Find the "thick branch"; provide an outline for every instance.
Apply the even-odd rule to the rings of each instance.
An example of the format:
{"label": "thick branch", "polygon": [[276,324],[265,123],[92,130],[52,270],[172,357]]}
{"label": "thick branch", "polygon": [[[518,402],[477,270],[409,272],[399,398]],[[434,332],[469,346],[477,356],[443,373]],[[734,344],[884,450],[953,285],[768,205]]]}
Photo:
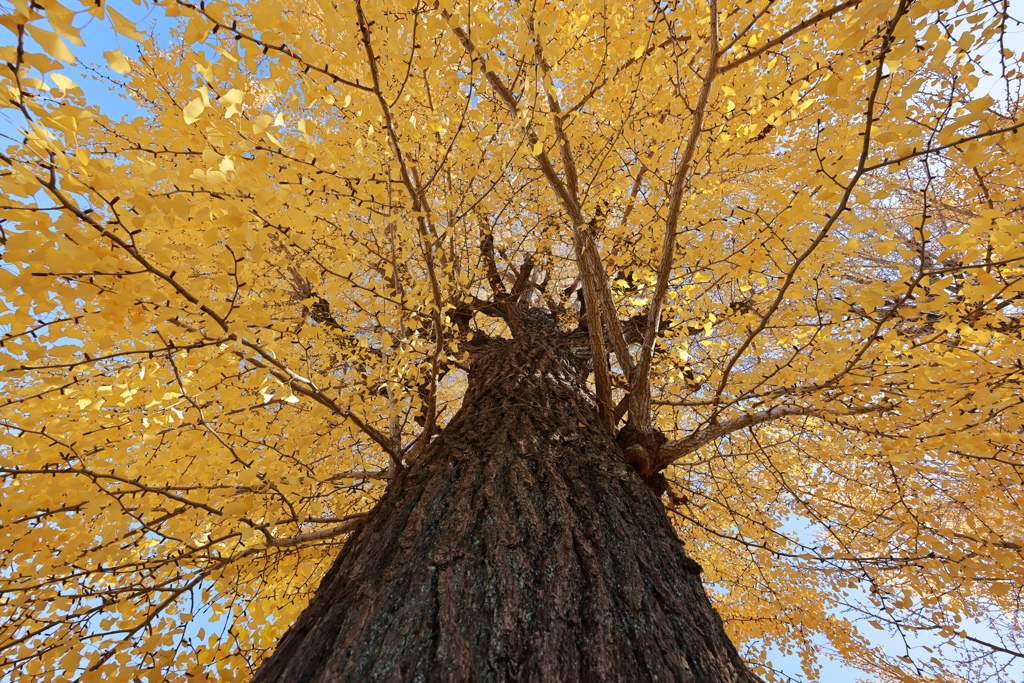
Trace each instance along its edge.
{"label": "thick branch", "polygon": [[[568,214],[572,225],[574,249],[584,289],[587,307],[587,321],[592,353],[594,377],[600,417],[605,427],[610,430],[614,429],[614,407],[612,403],[611,383],[605,347],[602,320],[602,300],[599,280],[603,278],[603,273],[597,272],[593,260],[588,254],[587,237],[584,233],[585,219],[577,198],[561,179],[546,151],[541,151],[536,157],[540,169]],[[487,83],[506,107],[514,119],[518,116],[517,103],[513,94],[494,71],[485,68],[483,72]],[[453,32],[471,57],[478,50],[464,29],[451,24],[451,14],[445,11],[443,15],[452,27]],[[526,139],[534,147],[540,139],[532,126],[526,125]]]}
{"label": "thick branch", "polygon": [[[584,250],[583,257],[589,270],[600,298],[599,302],[603,323],[611,340],[613,349],[620,365],[628,378],[634,372],[634,363],[629,351],[616,313],[616,309],[609,285],[596,244],[592,223],[589,229],[580,233]],[[579,204],[578,174],[570,143],[563,126],[564,113],[558,100],[548,85],[554,82],[549,63],[543,54],[540,37],[533,31],[532,16],[529,27],[535,41],[535,58],[545,78],[545,89],[549,108],[552,113],[556,138],[559,144],[560,152],[569,192],[575,202]]]}
{"label": "thick branch", "polygon": [[909,6],[909,0],[902,0],[889,24],[877,57],[877,63],[865,113],[864,129],[862,133],[863,140],[856,168],[837,206],[809,246],[797,257],[787,273],[774,299],[758,324],[746,336],[744,340],[730,357],[723,370],[721,379],[716,390],[716,397],[722,396],[733,368],[756,338],[768,325],[771,318],[778,309],[785,298],[798,270],[825,239],[846,210],[854,190],[862,176],[866,173],[871,144],[876,102],[884,77],[884,68],[885,58],[893,44],[893,35],[897,25]]}
{"label": "thick branch", "polygon": [[[724,73],[743,64],[780,45],[790,38],[812,26],[845,10],[859,5],[864,0],[848,0],[828,10],[823,11],[797,24],[785,32],[768,41],[757,49],[729,62],[720,68],[720,73]],[[734,40],[729,47],[735,45]]]}
{"label": "thick branch", "polygon": [[530,284],[530,278],[533,272],[534,266],[531,258],[527,258],[521,265],[515,282],[510,293],[510,298],[519,303],[521,298],[528,289]]}
{"label": "thick branch", "polygon": [[630,382],[629,422],[637,429],[643,431],[649,430],[651,420],[650,397],[650,374],[654,348],[659,331],[662,308],[667,294],[675,248],[683,191],[689,178],[691,165],[701,133],[713,83],[717,72],[718,52],[718,0],[709,0],[709,33],[707,42],[708,62],[697,105],[692,117],[691,126],[683,155],[672,181],[661,256],[655,289],[649,309],[647,329],[641,347],[637,367]]}
{"label": "thick branch", "polygon": [[654,461],[652,472],[656,472],[670,465],[676,460],[699,449],[709,443],[737,431],[768,422],[791,416],[806,416],[826,419],[844,416],[853,416],[883,410],[884,406],[867,406],[840,412],[831,412],[812,407],[793,405],[784,405],[757,412],[750,413],[720,422],[707,424],[686,437],[682,439],[667,442],[662,445]]}
{"label": "thick branch", "polygon": [[355,514],[347,515],[342,523],[335,526],[302,533],[290,537],[280,538],[275,538],[269,531],[265,531],[265,541],[267,546],[276,548],[291,547],[316,541],[330,539],[356,530],[364,524],[368,513],[357,513]]}
{"label": "thick branch", "polygon": [[494,296],[498,300],[507,299],[509,295],[498,271],[494,254],[494,243],[493,234],[487,232],[481,241],[480,251],[484,261],[489,284]]}
{"label": "thick branch", "polygon": [[406,160],[404,152],[400,144],[390,106],[383,94],[377,60],[371,42],[370,26],[360,2],[356,1],[356,10],[361,38],[371,74],[373,90],[383,114],[392,148],[399,166],[403,183],[409,195],[416,217],[416,223],[429,281],[434,305],[431,316],[436,337],[430,388],[425,413],[424,429],[420,437],[420,446],[425,446],[434,432],[436,421],[436,391],[438,366],[444,344],[441,316],[444,309],[444,303],[436,273],[433,255],[433,241],[430,236],[431,230],[428,220],[429,207],[423,192]]}

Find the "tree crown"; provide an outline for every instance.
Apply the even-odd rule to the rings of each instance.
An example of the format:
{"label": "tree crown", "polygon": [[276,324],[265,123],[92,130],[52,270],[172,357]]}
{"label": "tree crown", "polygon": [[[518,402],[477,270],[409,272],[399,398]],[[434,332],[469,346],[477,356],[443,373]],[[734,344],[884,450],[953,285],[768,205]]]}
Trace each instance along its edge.
{"label": "tree crown", "polygon": [[[126,678],[142,662],[162,680],[245,677],[269,651],[315,586],[339,540],[359,525],[396,472],[414,461],[459,407],[474,343],[514,334],[526,316],[543,316],[577,341],[605,428],[618,432],[633,467],[655,485],[711,585],[732,639],[768,679],[772,653],[796,652],[809,676],[824,652],[886,680],[1013,678],[1010,663],[1023,661],[1022,410],[1022,100],[1009,6],[963,0],[608,3],[309,2],[154,2],[170,39],[157,40],[111,6],[17,0],[2,6],[5,115],[15,129],[1,154],[0,442],[1,676],[39,680]],[[124,42],[96,72],[140,110],[130,121],[107,117],[66,74],[86,20],[107,22]],[[907,642],[899,653],[870,641],[873,626]]]}

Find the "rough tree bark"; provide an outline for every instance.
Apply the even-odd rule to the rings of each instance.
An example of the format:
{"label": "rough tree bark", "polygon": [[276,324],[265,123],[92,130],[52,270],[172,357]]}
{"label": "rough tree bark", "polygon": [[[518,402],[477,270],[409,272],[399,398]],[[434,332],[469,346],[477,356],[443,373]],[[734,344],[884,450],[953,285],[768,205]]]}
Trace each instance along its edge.
{"label": "rough tree bark", "polygon": [[585,389],[584,341],[543,322],[517,325],[515,340],[492,340],[476,346],[463,407],[425,452],[393,481],[364,526],[350,537],[310,603],[253,680],[292,683],[350,681],[650,681],[757,682],[741,661],[701,586],[699,565],[687,557],[656,495],[627,464],[614,438],[601,426],[592,396]]}

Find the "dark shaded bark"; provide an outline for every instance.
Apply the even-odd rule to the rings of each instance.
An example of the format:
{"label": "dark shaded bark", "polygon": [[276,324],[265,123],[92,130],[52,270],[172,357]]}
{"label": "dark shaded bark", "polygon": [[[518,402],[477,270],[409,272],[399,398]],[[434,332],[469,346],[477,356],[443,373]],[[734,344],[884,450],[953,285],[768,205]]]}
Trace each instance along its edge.
{"label": "dark shaded bark", "polygon": [[475,351],[463,408],[421,457],[396,478],[363,527],[349,539],[309,605],[258,672],[255,681],[296,683],[338,681],[756,681],[740,661],[702,587],[699,566],[687,557],[655,493],[630,469],[617,442],[601,427],[593,401],[584,388],[585,363],[575,360],[570,338],[548,326],[518,325],[516,341],[496,340]]}

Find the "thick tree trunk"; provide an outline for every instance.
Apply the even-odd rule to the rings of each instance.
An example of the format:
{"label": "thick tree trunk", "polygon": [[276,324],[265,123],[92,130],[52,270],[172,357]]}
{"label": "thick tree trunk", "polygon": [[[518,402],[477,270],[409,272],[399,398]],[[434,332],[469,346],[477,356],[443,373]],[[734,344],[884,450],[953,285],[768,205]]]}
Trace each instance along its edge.
{"label": "thick tree trunk", "polygon": [[496,341],[473,357],[469,386],[462,409],[423,455],[393,481],[364,526],[348,540],[312,601],[255,676],[258,682],[411,681],[757,681],[739,659],[701,585],[699,566],[687,557],[657,497],[626,463],[617,443],[602,427],[564,334],[549,330]]}

